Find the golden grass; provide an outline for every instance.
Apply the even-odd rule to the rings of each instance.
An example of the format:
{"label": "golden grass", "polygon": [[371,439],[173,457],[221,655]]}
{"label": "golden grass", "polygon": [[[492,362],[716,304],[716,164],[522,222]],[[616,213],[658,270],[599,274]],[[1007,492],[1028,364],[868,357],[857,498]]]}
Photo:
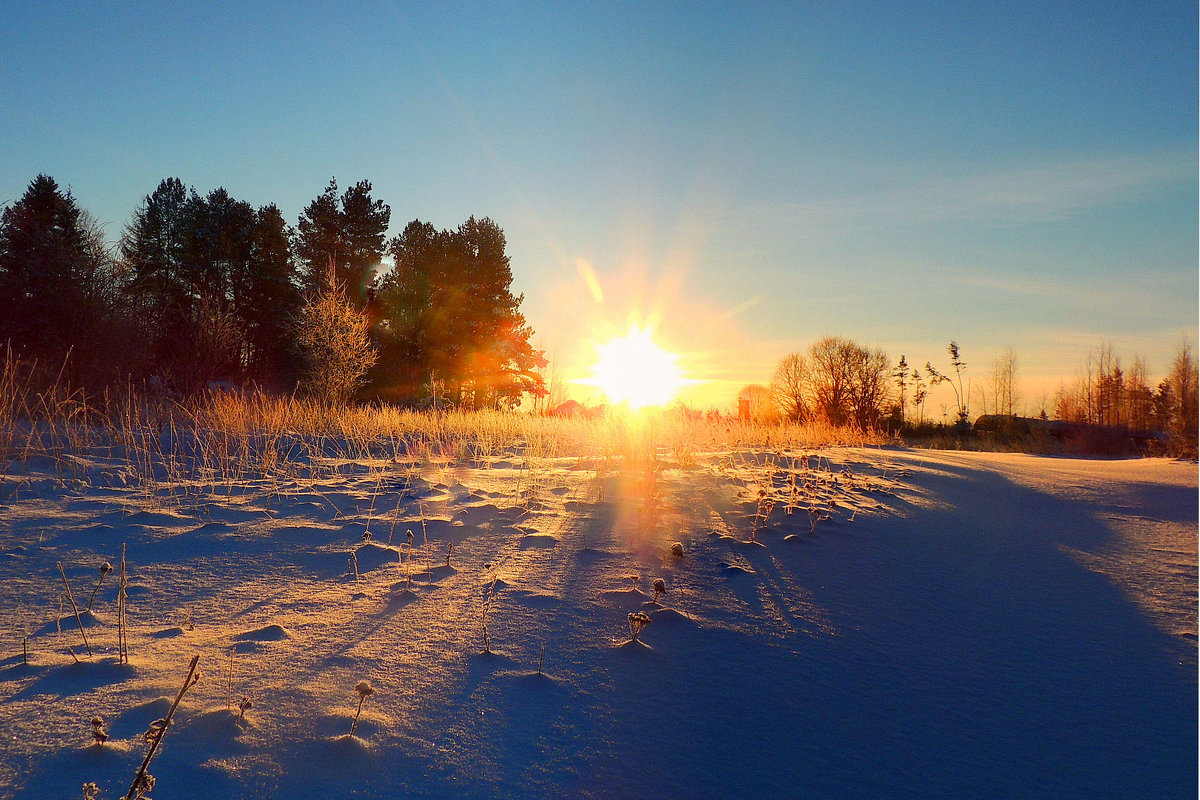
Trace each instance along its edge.
{"label": "golden grass", "polygon": [[416,411],[378,405],[339,407],[299,398],[215,393],[182,402],[128,389],[88,400],[55,381],[46,389],[34,392],[32,373],[7,352],[0,371],[0,479],[17,464],[48,458],[60,476],[89,481],[88,462],[102,459],[110,471],[118,466],[129,482],[144,487],[149,495],[166,485],[188,488],[172,490],[201,493],[242,480],[312,477],[346,461],[391,465],[461,465],[483,467],[503,457],[526,471],[528,484],[537,484],[537,472],[554,459],[572,459],[584,467],[652,462],[689,466],[705,454],[742,450],[775,451],[884,444],[885,437],[821,425],[771,425],[728,420],[701,420],[666,412],[611,415],[600,419],[551,417],[505,411]]}

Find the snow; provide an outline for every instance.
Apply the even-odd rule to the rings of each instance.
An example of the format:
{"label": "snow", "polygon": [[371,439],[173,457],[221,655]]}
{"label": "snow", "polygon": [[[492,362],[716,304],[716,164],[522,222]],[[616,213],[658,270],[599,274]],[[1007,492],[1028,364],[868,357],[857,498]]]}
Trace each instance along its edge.
{"label": "snow", "polygon": [[[84,464],[85,479],[65,477],[59,464],[37,458],[12,465],[0,489],[0,732],[0,797],[79,796],[82,783],[96,781],[104,798],[123,797],[147,749],[141,734],[168,710],[196,653],[204,676],[186,695],[149,770],[158,780],[154,796],[174,798],[476,797],[713,798],[744,797],[1197,797],[1197,467],[1167,460],[1086,460],[1006,454],[846,448],[792,453],[724,452],[640,462],[547,459],[534,470],[514,451],[485,463],[335,459],[298,477],[193,485],[123,481],[118,468],[97,458]],[[83,622],[96,655],[87,657],[56,566],[62,561],[77,601],[85,605],[105,560],[118,567],[123,543],[129,559],[129,664],[116,663],[116,574],[107,576]],[[374,687],[350,736],[361,679]],[[91,719],[103,717],[111,740],[92,745]],[[651,619],[632,643],[628,617],[636,612]],[[236,706],[243,695],[254,703],[242,718]],[[653,601],[656,578],[667,592]]]}

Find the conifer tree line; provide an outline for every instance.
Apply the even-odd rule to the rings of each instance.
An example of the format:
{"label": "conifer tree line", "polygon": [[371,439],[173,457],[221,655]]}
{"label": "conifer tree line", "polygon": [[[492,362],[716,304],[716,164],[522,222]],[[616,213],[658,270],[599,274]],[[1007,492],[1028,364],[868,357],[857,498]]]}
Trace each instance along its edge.
{"label": "conifer tree line", "polygon": [[389,240],[390,207],[372,195],[372,184],[364,179],[340,192],[335,179],[304,209],[293,227],[274,203],[255,208],[219,187],[203,196],[177,178],[164,179],[135,209],[115,248],[108,247],[103,230],[52,177],[39,174],[0,217],[0,346],[6,343],[20,360],[62,373],[76,385],[94,388],[130,381],[151,380],[187,394],[217,381],[256,385],[277,392],[304,391],[330,401],[345,401],[352,396],[412,402],[433,396],[473,407],[511,407],[525,394],[542,395],[544,356],[530,345],[531,330],[519,309],[524,297],[511,293],[512,273],[503,230],[492,220],[471,218],[454,230],[439,230],[417,219]]}

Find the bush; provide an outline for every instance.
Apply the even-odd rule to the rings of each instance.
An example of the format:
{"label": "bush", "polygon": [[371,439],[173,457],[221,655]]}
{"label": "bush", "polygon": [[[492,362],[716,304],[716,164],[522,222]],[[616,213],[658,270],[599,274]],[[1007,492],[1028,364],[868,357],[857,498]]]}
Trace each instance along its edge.
{"label": "bush", "polygon": [[368,318],[348,301],[340,287],[331,282],[327,287],[309,301],[302,309],[295,327],[296,344],[304,362],[300,387],[302,392],[323,402],[335,405],[344,404],[365,382],[366,374],[379,358],[371,343]]}

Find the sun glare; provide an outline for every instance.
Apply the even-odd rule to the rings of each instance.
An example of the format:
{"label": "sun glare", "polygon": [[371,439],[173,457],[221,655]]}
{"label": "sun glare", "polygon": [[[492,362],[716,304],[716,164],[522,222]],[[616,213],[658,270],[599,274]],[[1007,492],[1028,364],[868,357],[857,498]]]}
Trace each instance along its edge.
{"label": "sun glare", "polygon": [[596,346],[598,358],[592,377],[585,382],[602,390],[611,404],[626,404],[633,409],[669,404],[684,386],[691,382],[684,377],[678,364],[679,356],[663,349],[654,342],[652,329],[633,325],[626,336]]}

